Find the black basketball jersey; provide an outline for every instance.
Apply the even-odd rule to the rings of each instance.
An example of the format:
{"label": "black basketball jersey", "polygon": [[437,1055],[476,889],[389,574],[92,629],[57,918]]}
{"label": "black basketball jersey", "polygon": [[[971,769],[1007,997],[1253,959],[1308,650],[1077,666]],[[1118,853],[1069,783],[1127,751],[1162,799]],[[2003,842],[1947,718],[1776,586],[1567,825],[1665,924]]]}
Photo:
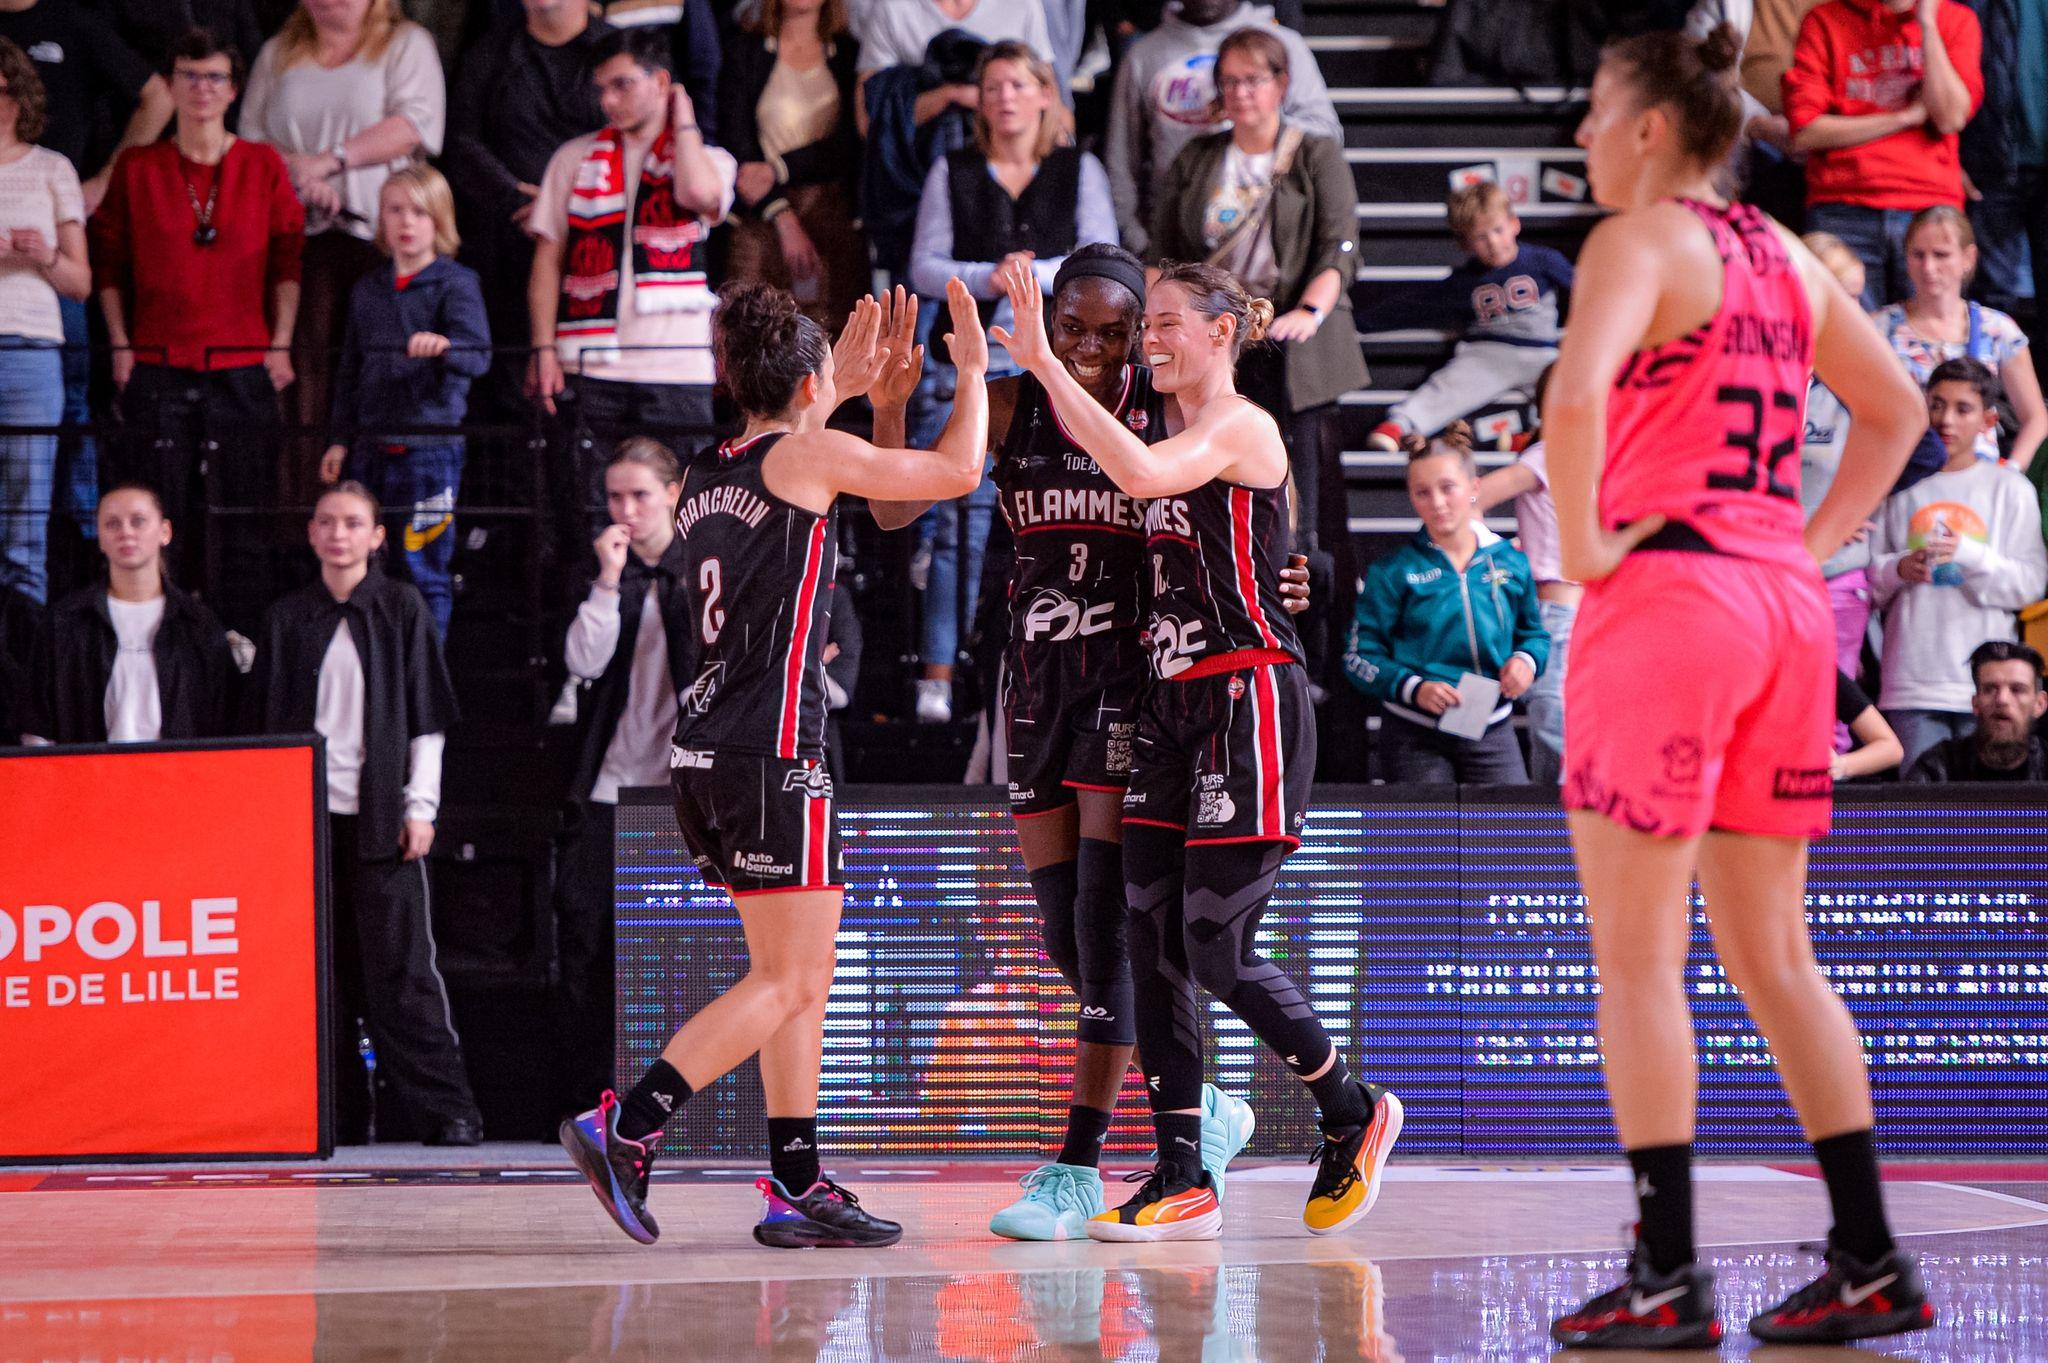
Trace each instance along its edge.
{"label": "black basketball jersey", "polygon": [[[1067,431],[1039,380],[1028,374],[1021,378],[1017,405],[993,474],[1014,540],[1016,557],[1009,593],[1012,645],[1064,644],[1139,627],[1143,587],[1144,503],[1123,493]],[[1163,434],[1165,397],[1152,387],[1150,370],[1127,365],[1116,413],[1128,428],[1149,442]]]}
{"label": "black basketball jersey", "polygon": [[1287,485],[1262,490],[1216,480],[1184,494],[1149,501],[1146,515],[1151,597],[1147,634],[1156,677],[1175,678],[1204,658],[1246,650],[1279,650],[1301,662],[1303,650],[1277,589],[1290,535],[1287,523]]}
{"label": "black basketball jersey", "polygon": [[765,487],[762,461],[783,434],[775,431],[742,443],[726,442],[701,452],[691,460],[676,518],[700,648],[700,669],[682,698],[675,743],[682,747],[756,753],[786,758],[823,756],[826,709],[823,674],[830,591],[836,569],[836,507],[823,516],[783,502]]}

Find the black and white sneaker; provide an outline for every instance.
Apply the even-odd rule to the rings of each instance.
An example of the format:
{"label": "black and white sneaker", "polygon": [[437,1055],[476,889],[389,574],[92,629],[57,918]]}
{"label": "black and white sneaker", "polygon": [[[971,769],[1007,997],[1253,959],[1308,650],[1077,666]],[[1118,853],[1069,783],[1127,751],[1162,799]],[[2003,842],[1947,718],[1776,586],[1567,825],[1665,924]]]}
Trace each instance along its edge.
{"label": "black and white sneaker", "polygon": [[1897,1248],[1874,1265],[1863,1265],[1842,1251],[1831,1248],[1826,1251],[1826,1269],[1821,1276],[1749,1322],[1750,1333],[1760,1340],[1775,1343],[1837,1343],[1927,1329],[1935,1323],[1935,1310],[1927,1300],[1915,1260]]}
{"label": "black and white sneaker", "polygon": [[558,1133],[560,1142],[591,1185],[597,1198],[621,1229],[642,1245],[656,1242],[660,1231],[646,1204],[648,1185],[659,1133],[637,1142],[617,1134],[619,1104],[616,1095],[607,1089],[596,1108],[561,1122]]}
{"label": "black and white sneaker", "polygon": [[834,1248],[881,1247],[895,1244],[903,1234],[902,1225],[872,1215],[862,1208],[857,1197],[828,1178],[822,1178],[801,1196],[792,1194],[771,1176],[756,1180],[756,1186],[766,1199],[762,1220],[753,1228],[754,1239],[765,1246],[781,1248]]}
{"label": "black and white sneaker", "polygon": [[1587,1349],[1703,1349],[1718,1346],[1724,1334],[1715,1314],[1712,1271],[1693,1263],[1661,1276],[1650,1267],[1647,1256],[1638,1248],[1631,1259],[1629,1276],[1620,1285],[1591,1299],[1578,1309],[1552,1322],[1551,1335],[1558,1344]]}

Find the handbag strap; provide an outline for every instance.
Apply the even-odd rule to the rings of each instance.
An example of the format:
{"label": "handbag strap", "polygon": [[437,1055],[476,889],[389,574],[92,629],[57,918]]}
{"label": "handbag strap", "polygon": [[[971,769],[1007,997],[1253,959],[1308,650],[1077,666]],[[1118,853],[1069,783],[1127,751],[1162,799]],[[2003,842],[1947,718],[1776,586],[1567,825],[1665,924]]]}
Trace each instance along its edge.
{"label": "handbag strap", "polygon": [[1229,258],[1248,234],[1261,230],[1270,214],[1276,184],[1291,168],[1292,162],[1304,140],[1305,133],[1298,126],[1288,125],[1283,128],[1276,145],[1274,161],[1269,179],[1257,204],[1245,214],[1205,260],[1206,265],[1219,266]]}

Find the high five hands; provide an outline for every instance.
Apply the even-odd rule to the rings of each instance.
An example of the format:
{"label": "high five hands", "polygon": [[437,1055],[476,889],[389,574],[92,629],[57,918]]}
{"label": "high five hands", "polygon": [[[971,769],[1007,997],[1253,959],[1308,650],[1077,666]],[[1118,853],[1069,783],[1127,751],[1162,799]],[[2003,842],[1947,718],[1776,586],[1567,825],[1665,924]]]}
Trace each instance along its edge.
{"label": "high five hands", "polygon": [[1013,361],[1026,370],[1043,377],[1046,366],[1053,365],[1054,361],[1044,320],[1042,296],[1037,278],[1029,263],[1012,259],[997,271],[996,278],[1012,305],[1013,328],[990,328],[989,337],[1007,349]]}
{"label": "high five hands", "polygon": [[917,296],[898,286],[883,298],[882,332],[886,361],[869,394],[875,408],[905,409],[921,378],[925,348],[914,341],[920,303]]}

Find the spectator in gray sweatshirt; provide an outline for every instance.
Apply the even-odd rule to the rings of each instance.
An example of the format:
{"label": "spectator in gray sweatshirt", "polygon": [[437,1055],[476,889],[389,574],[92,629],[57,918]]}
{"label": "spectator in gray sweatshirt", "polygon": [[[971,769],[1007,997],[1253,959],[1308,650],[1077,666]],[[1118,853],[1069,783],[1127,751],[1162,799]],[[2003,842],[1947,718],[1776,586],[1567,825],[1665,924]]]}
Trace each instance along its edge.
{"label": "spectator in gray sweatshirt", "polygon": [[1222,39],[1242,27],[1271,29],[1288,48],[1289,85],[1281,113],[1286,122],[1310,134],[1342,141],[1341,128],[1320,69],[1300,33],[1277,25],[1272,7],[1243,0],[1179,0],[1154,31],[1132,44],[1116,75],[1103,158],[1125,247],[1146,257],[1155,205],[1175,156],[1192,138],[1228,127],[1217,99],[1212,72]]}

